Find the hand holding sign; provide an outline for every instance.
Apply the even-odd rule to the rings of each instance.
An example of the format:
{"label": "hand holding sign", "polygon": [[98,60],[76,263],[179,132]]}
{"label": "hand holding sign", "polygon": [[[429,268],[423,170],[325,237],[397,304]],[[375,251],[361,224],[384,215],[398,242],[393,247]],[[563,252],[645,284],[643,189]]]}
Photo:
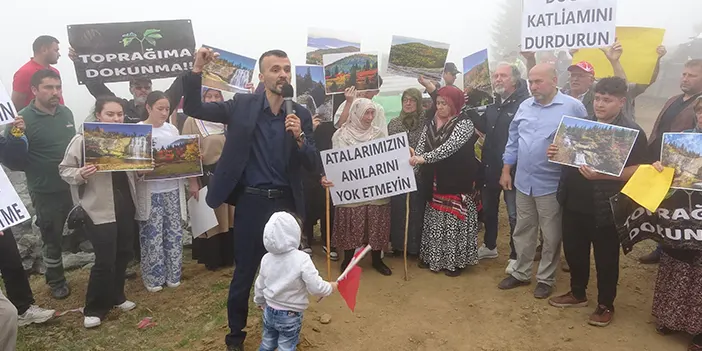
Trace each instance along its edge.
{"label": "hand holding sign", "polygon": [[88,165],[79,169],[79,171],[81,176],[84,180],[86,180],[97,172],[97,167],[94,165]]}
{"label": "hand holding sign", "polygon": [[425,160],[422,156],[420,156],[414,155],[416,156],[412,156],[409,161],[411,166],[415,166],[425,164],[426,161]]}
{"label": "hand holding sign", "polygon": [[195,60],[192,71],[195,73],[199,73],[203,71],[204,66],[218,58],[219,55],[220,54],[209,48],[202,47],[196,52]]}
{"label": "hand holding sign", "polygon": [[322,176],[321,181],[321,185],[325,188],[330,188],[334,186],[333,182],[329,181],[326,176]]}

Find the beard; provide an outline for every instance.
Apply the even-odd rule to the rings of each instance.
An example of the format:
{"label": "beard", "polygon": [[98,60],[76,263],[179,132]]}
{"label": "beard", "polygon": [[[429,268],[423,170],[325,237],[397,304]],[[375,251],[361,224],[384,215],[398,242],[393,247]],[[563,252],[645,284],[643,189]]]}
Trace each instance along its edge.
{"label": "beard", "polygon": [[495,86],[493,91],[499,95],[504,95],[505,91],[505,90],[504,86]]}
{"label": "beard", "polygon": [[135,105],[142,106],[140,105],[145,105],[146,101],[146,96],[136,96],[135,95],[134,100]]}

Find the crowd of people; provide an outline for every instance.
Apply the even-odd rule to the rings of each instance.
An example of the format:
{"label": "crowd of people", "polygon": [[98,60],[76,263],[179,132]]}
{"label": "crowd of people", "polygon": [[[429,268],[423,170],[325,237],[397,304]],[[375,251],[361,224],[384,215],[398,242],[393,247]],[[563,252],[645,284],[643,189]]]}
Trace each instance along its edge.
{"label": "crowd of people", "polygon": [[[53,66],[59,58],[59,41],[46,35],[35,40],[33,58],[15,73],[11,97],[20,115],[0,140],[0,159],[7,168],[24,172],[44,244],[45,279],[53,297],[60,300],[71,294],[61,261],[61,239],[65,222],[80,219],[95,250],[83,311],[85,329],[99,326],[113,307],[128,312],[137,306],[125,296],[124,285],[129,264],[137,253],[144,288],[151,293],[180,286],[183,255],[182,230],[186,198],[193,197],[214,209],[219,224],[193,241],[192,257],[210,270],[235,265],[226,306],[230,331],[225,340],[229,350],[243,350],[250,295],[255,282],[254,301],[264,312],[264,333],[261,350],[294,350],[307,304],[307,293],[325,297],[335,290],[336,282],[324,282],[311,261],[314,227],[320,219],[322,236],[330,236],[331,247],[321,246],[336,261],[342,251],[341,272],[351,263],[356,249],[370,244],[372,267],[385,277],[393,273],[383,261],[384,252],[402,253],[407,234],[407,253],[417,257],[419,267],[455,277],[482,260],[498,258],[497,244],[500,198],[504,198],[509,220],[510,251],[505,278],[497,287],[506,291],[531,284],[533,262],[539,259],[534,296],[556,307],[586,307],[592,245],[597,273],[598,300],[588,323],[607,327],[614,317],[620,246],[609,202],[641,164],[652,164],[661,172],[660,149],[663,132],[702,131],[702,59],[692,59],[684,66],[680,84],[681,92],[666,103],[648,137],[635,121],[634,101],[648,86],[629,83],[619,60],[624,49],[619,43],[602,50],[616,75],[596,80],[594,68],[588,61],[570,65],[566,87],[559,88],[559,74],[553,64],[536,62],[534,53],[523,52],[529,72],[525,81],[518,65],[497,63],[491,76],[496,101],[483,112],[465,106],[470,97],[454,85],[459,71],[447,63],[443,87],[420,76],[418,81],[427,91],[411,88],[401,93],[402,112],[386,124],[383,107],[372,100],[379,90],[359,92],[349,87],[333,119],[325,120],[295,102],[291,112],[283,105],[282,88],[291,81],[291,63],[285,51],[273,50],[263,53],[258,62],[263,89],[224,100],[221,92],[202,87],[202,71],[217,55],[204,47],[197,52],[192,70],[178,77],[166,92],[152,91],[151,80],[139,77],[128,82],[132,99],[117,98],[103,83],[87,83],[87,88],[96,100],[90,120],[106,123],[138,123],[152,125],[154,138],[177,135],[197,135],[200,139],[204,174],[200,177],[154,182],[143,181],[147,172],[99,172],[94,165],[84,165],[83,136],[69,108],[63,104],[61,75]],[[324,176],[319,151],[347,147],[399,133],[407,133],[412,152],[409,161],[416,173],[417,191],[409,194],[333,208],[328,226],[323,205],[328,201],[325,189],[335,185]],[[702,311],[699,298],[702,287],[702,252],[661,247],[654,253],[661,258],[652,305],[659,333],[685,332],[694,335],[689,350],[702,350]],[[552,140],[563,114],[639,130],[638,138],[620,177],[604,175],[585,165],[576,170],[549,161],[559,150]],[[10,228],[0,234],[0,268],[9,300],[0,293],[0,350],[13,350],[17,326],[46,322],[55,312],[36,306]],[[570,273],[570,292],[552,297],[562,249],[567,263],[561,267]],[[474,145],[484,135],[482,157],[477,160]],[[175,123],[181,99],[184,123]],[[482,246],[477,235],[482,222],[485,228]],[[208,187],[206,199],[199,198],[201,188]],[[666,48],[659,47],[659,61]]]}

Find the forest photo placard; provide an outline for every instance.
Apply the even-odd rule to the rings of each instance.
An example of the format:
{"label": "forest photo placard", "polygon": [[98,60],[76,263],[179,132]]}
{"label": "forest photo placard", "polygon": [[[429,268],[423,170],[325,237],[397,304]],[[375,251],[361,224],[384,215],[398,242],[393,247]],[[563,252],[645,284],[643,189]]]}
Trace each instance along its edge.
{"label": "forest photo placard", "polygon": [[702,191],[702,133],[664,133],[663,137],[661,155],[661,162],[664,167],[670,167],[675,169],[674,176],[671,188],[698,191]]}

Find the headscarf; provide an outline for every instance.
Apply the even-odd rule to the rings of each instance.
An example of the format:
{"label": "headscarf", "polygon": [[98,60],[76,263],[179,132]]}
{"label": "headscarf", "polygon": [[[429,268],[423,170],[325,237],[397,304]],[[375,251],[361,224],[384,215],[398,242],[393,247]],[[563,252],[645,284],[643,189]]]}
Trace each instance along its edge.
{"label": "headscarf", "polygon": [[406,98],[410,98],[414,100],[417,107],[415,112],[409,113],[404,112],[404,108],[400,113],[399,117],[401,122],[405,129],[410,131],[422,125],[421,124],[424,116],[424,112],[422,104],[422,93],[418,89],[414,88],[409,88],[403,92],[401,99],[402,102]]}
{"label": "headscarf", "polygon": [[437,128],[436,118],[431,120],[431,128],[428,128],[427,135],[427,144],[426,151],[430,151],[436,149],[450,137],[459,119],[455,117],[459,114],[465,103],[464,95],[461,90],[453,86],[447,86],[442,88],[437,92],[438,96],[443,98],[446,102],[450,109],[450,114],[452,117],[443,125],[439,128]]}
{"label": "headscarf", "polygon": [[465,103],[465,98],[464,94],[461,90],[454,86],[447,86],[442,88],[437,91],[437,95],[445,100],[450,108],[450,114],[452,117],[458,115],[462,109]]}
{"label": "headscarf", "polygon": [[[225,126],[221,123],[211,122],[210,121],[198,120],[197,123],[200,128],[201,133],[206,137],[212,135],[223,134],[225,130]],[[222,92],[216,89],[209,88],[207,87],[203,87],[201,93],[201,98],[204,103],[206,93],[212,90],[219,91],[220,95]]]}
{"label": "headscarf", "polygon": [[335,133],[334,138],[336,141],[334,147],[346,147],[355,145],[379,138],[384,137],[385,133],[379,127],[374,124],[367,128],[364,127],[361,120],[368,109],[376,109],[375,103],[368,99],[364,98],[359,98],[354,100],[350,108],[348,120]]}

